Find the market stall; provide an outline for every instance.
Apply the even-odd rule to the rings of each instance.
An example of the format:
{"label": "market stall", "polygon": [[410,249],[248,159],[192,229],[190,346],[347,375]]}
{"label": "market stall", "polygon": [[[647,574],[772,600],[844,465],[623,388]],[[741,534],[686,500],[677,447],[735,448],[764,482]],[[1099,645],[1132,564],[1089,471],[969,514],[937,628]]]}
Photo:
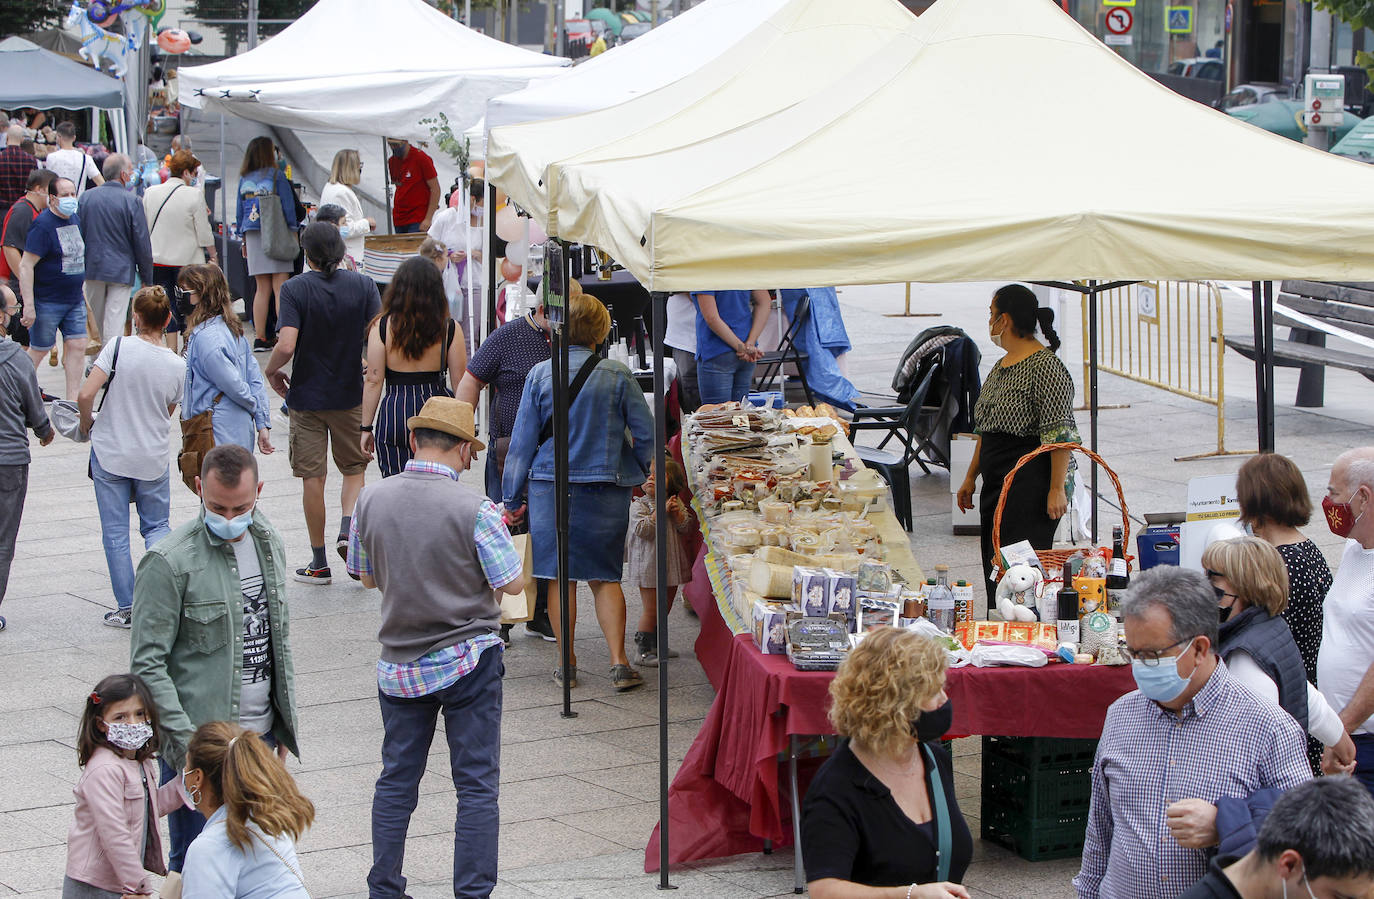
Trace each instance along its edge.
{"label": "market stall", "polygon": [[[112,118],[116,149],[126,150],[126,137],[122,122],[124,114],[124,99],[121,81],[18,37],[9,37],[0,42],[0,108],[15,109],[20,107],[78,109],[108,112]],[[93,125],[92,135],[98,131]]]}

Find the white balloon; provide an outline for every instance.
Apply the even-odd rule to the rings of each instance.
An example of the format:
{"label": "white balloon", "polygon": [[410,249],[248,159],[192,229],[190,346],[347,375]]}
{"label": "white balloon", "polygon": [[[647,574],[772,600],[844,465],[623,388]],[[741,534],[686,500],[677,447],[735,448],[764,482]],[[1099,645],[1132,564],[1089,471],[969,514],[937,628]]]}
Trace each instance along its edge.
{"label": "white balloon", "polygon": [[548,239],[548,235],[536,220],[530,219],[529,232],[529,241],[532,245],[545,243]]}
{"label": "white balloon", "polygon": [[522,241],[512,241],[507,243],[506,252],[506,258],[510,261],[518,265],[523,265],[528,257],[529,249],[529,244]]}

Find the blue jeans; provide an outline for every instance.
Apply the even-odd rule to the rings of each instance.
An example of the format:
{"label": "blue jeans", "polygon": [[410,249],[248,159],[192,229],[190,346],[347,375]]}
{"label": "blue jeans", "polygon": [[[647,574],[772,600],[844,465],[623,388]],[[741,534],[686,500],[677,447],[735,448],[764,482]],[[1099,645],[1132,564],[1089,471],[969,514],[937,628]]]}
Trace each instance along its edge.
{"label": "blue jeans", "polygon": [[384,734],[382,750],[383,770],[376,784],[372,808],[372,841],[374,861],[367,878],[370,899],[399,899],[405,895],[406,881],[402,873],[408,824],[418,801],[418,788],[425,770],[439,712],[444,714],[453,783],[459,796],[454,832],[453,888],[456,899],[489,896],[496,882],[498,849],[500,727],[504,665],[500,646],[484,650],[476,667],[449,687],[421,697],[405,699],[378,692]]}
{"label": "blue jeans", "polygon": [[86,308],[84,301],[68,304],[35,301],[35,320],[29,331],[30,347],[35,350],[49,350],[56,345],[58,331],[64,340],[86,339],[87,335]]}
{"label": "blue jeans", "polygon": [[698,358],[696,372],[698,391],[702,403],[718,403],[741,400],[751,389],[756,363],[739,359],[734,353],[727,352],[705,360]]}
{"label": "blue jeans", "polygon": [[394,230],[396,234],[402,234],[419,233],[421,229],[421,222],[417,222],[406,224],[396,224]]}
{"label": "blue jeans", "polygon": [[157,480],[139,480],[110,474],[101,467],[93,450],[90,462],[101,526],[104,551],[112,587],[119,610],[132,607],[135,574],[130,553],[129,504],[136,504],[145,549],[150,548],[169,533],[170,483],[167,469]]}
{"label": "blue jeans", "polygon": [[1374,794],[1374,734],[1360,734],[1351,736],[1356,748],[1356,767],[1353,776]]}

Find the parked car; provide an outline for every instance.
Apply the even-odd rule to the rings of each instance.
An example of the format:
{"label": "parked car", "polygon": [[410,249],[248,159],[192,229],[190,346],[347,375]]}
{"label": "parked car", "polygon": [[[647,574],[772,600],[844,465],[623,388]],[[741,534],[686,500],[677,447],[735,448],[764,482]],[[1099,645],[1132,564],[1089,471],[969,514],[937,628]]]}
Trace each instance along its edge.
{"label": "parked car", "polygon": [[1169,67],[1167,74],[1216,81],[1223,81],[1225,76],[1224,66],[1221,60],[1209,57],[1198,57],[1186,59],[1176,60]]}
{"label": "parked car", "polygon": [[1282,84],[1270,83],[1247,83],[1236,86],[1217,101],[1216,107],[1223,110],[1272,102],[1278,100],[1288,99],[1288,88]]}

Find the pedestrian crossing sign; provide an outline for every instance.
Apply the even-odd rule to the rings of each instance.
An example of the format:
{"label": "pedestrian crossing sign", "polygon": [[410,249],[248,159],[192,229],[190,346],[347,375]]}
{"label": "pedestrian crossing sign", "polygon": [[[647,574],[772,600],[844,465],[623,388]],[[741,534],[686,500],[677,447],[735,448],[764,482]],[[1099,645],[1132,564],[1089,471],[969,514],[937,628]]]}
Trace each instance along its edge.
{"label": "pedestrian crossing sign", "polygon": [[1166,32],[1170,34],[1189,34],[1193,32],[1193,7],[1185,6],[1168,6],[1166,10]]}

